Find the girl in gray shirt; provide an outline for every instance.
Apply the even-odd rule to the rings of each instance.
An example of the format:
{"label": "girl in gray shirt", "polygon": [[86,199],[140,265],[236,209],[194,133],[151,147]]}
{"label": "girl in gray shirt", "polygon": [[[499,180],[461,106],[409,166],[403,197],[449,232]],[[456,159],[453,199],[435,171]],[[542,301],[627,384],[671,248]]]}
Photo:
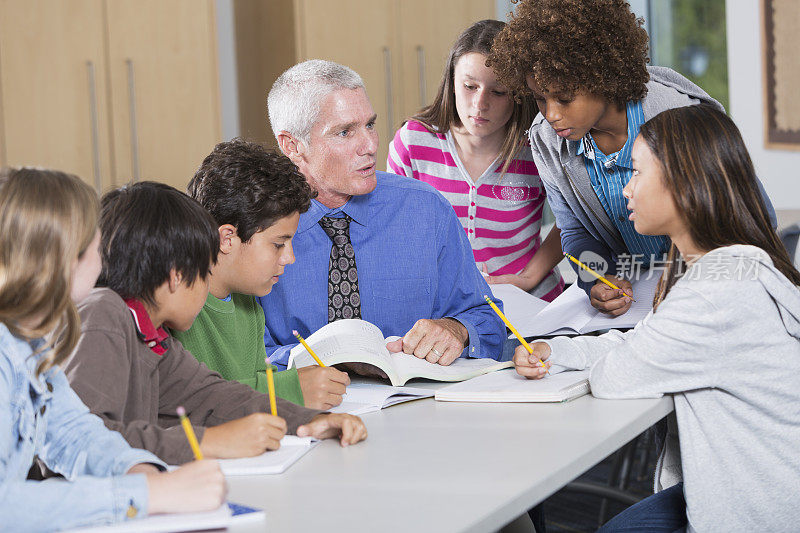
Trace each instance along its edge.
{"label": "girl in gray shirt", "polygon": [[668,436],[657,465],[655,494],[610,520],[600,531],[638,530],[671,532],[684,527],[689,531],[794,531],[800,514],[800,500],[796,489],[800,481],[800,342],[800,277],[771,225],[759,191],[754,169],[737,127],[724,113],[705,104],[666,110],[643,124],[633,149],[634,174],[624,191],[636,232],[669,236],[672,244],[651,313],[627,334],[614,331],[598,337],[557,338],[534,344],[533,356],[518,348],[514,359],[518,373],[532,379],[544,377],[538,356],[554,371],[591,368],[590,381],[594,397],[614,399],[674,396],[675,412],[668,420]]}

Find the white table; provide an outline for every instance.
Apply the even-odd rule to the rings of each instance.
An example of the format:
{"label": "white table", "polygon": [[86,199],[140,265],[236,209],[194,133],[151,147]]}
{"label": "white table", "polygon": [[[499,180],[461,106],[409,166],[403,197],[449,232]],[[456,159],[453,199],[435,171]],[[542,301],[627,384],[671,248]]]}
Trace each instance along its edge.
{"label": "white table", "polygon": [[[567,484],[673,410],[673,399],[611,401],[585,396],[564,404],[490,404],[437,402],[432,399],[419,400],[364,415],[370,438],[355,446],[343,449],[334,441],[324,441],[282,475],[229,478],[231,501],[266,509],[268,531],[337,532],[484,532],[498,529]],[[264,527],[237,527],[235,531],[256,531]]]}

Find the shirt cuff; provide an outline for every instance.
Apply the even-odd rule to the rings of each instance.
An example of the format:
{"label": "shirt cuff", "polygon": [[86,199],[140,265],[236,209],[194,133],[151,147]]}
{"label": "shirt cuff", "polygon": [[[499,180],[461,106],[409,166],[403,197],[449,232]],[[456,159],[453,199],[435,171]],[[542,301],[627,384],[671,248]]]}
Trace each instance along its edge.
{"label": "shirt cuff", "polygon": [[148,488],[145,474],[132,474],[130,475],[116,476],[111,479],[111,493],[113,501],[114,522],[122,522],[145,517],[148,515]]}
{"label": "shirt cuff", "polygon": [[479,358],[481,353],[480,338],[476,329],[471,323],[464,321],[452,316],[447,316],[443,318],[449,318],[457,321],[467,329],[468,333],[468,344],[461,353],[460,357],[464,357]]}
{"label": "shirt cuff", "polygon": [[272,353],[269,357],[270,363],[276,366],[279,371],[285,370],[287,367],[291,349],[299,343],[294,343],[288,345],[278,346]]}
{"label": "shirt cuff", "polygon": [[545,343],[551,348],[551,354],[548,359],[551,364],[550,373],[554,374],[569,370],[584,370],[586,366],[585,360],[578,354],[570,338],[561,336],[551,339],[536,341]]}

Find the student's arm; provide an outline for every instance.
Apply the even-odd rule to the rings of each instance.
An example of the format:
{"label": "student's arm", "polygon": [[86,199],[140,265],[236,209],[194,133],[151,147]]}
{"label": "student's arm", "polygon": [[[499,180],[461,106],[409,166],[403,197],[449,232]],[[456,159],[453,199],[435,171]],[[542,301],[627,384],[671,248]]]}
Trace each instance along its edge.
{"label": "student's arm", "polygon": [[[198,361],[176,339],[171,338],[167,358],[159,367],[159,375],[161,387],[159,411],[161,420],[177,423],[177,418],[174,414],[176,407],[183,404],[193,425],[214,426],[234,420],[253,413],[265,412],[269,409],[267,396],[239,382],[225,380]],[[278,397],[277,402],[278,415],[286,420],[288,432],[294,434],[297,427],[309,421],[321,411],[304,408]]]}
{"label": "student's arm", "polygon": [[78,475],[108,476],[125,474],[132,466],[141,463],[151,463],[166,469],[165,464],[153,454],[141,449],[132,448],[118,432],[107,429],[100,418],[92,414],[70,387],[65,375],[58,369],[49,380],[53,387],[53,398],[50,404],[46,438],[49,443],[41,457],[48,467],[68,479],[73,479]]}
{"label": "student's arm", "polygon": [[725,350],[723,333],[728,325],[724,312],[712,304],[704,295],[685,287],[674,287],[658,309],[630,331],[624,334],[614,331],[598,337],[577,337],[573,339],[562,337],[546,341],[552,351],[549,361],[553,364],[576,369],[591,368],[590,379],[593,395],[600,398],[618,399],[652,397],[659,397],[664,394],[715,386],[718,378],[718,367]]}
{"label": "student's arm", "polygon": [[[305,406],[303,394],[299,378],[297,369],[294,368],[283,371],[274,373],[274,383],[276,396],[301,406]],[[266,369],[258,369],[253,379],[237,380],[250,386],[257,391],[266,394],[268,390],[266,373]]]}
{"label": "student's arm", "polygon": [[[126,520],[126,512],[130,501],[146,516],[148,507],[147,483],[144,475],[137,475],[114,477],[87,477],[86,458],[81,457],[82,445],[97,446],[112,442],[113,450],[123,451],[119,446],[119,436],[105,430],[99,421],[89,422],[91,428],[89,432],[99,437],[101,428],[106,434],[97,445],[72,431],[67,435],[61,435],[65,443],[52,443],[68,448],[57,455],[65,458],[69,454],[78,471],[69,483],[59,479],[50,479],[46,481],[25,481],[28,465],[22,473],[11,458],[20,445],[16,437],[10,414],[12,403],[10,392],[13,378],[13,370],[5,358],[0,357],[0,405],[4,411],[0,419],[0,515],[2,521],[0,528],[15,524],[28,530],[49,530],[55,527],[68,528],[90,523],[120,522]],[[110,457],[97,463],[100,469],[122,469],[122,463],[139,459],[153,461],[152,455],[124,453],[125,457],[118,459]],[[88,413],[80,418],[89,418]],[[50,444],[48,433],[46,444]]]}
{"label": "student's arm", "polygon": [[407,147],[407,143],[404,138],[406,131],[406,125],[397,130],[393,140],[390,144],[387,156],[387,172],[407,177],[414,177],[413,164],[409,151]]}
{"label": "student's arm", "polygon": [[[145,398],[144,391],[129,392],[130,383],[145,380],[146,376],[131,377],[132,351],[121,328],[117,331],[91,327],[84,323],[81,337],[71,359],[67,363],[66,370],[72,388],[93,413],[100,417],[107,428],[119,432],[131,446],[148,450],[169,464],[181,464],[194,459],[181,426],[163,427],[151,420],[130,420],[126,407],[129,398],[139,398],[141,402],[157,404],[157,399]],[[204,428],[194,425],[198,439],[202,438]]]}

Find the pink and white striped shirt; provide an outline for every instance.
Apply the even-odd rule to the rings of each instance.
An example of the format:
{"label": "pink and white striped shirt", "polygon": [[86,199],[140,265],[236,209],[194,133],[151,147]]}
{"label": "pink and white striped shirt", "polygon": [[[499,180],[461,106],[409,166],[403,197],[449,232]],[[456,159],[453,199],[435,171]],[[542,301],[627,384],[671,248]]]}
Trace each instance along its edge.
{"label": "pink and white striped shirt", "polygon": [[[419,122],[410,119],[396,134],[390,146],[387,161],[388,171],[423,181],[433,186],[451,203],[472,245],[475,261],[486,265],[491,275],[517,274],[526,266],[541,245],[540,231],[545,192],[528,145],[519,152],[501,179],[502,161],[496,159],[474,183],[459,158],[451,132],[444,134],[431,133]],[[532,291],[534,295],[550,301],[563,291],[563,282],[558,271],[554,270]]]}

